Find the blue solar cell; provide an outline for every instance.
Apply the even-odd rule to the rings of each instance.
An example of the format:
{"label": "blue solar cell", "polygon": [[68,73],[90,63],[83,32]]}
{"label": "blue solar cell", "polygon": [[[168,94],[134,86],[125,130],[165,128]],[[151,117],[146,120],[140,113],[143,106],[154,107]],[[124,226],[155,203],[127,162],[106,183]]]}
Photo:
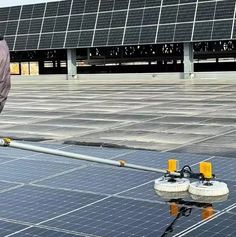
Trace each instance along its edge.
{"label": "blue solar cell", "polygon": [[25,230],[12,235],[12,237],[45,237],[76,237],[74,236],[80,237],[81,235],[70,234],[63,232],[51,230],[46,229],[42,228],[38,228],[34,227],[33,228],[29,228]]}
{"label": "blue solar cell", "polygon": [[59,176],[39,182],[38,184],[52,187],[57,188],[63,188],[75,190],[81,190],[93,192],[97,193],[110,194],[114,194],[132,188],[156,178],[156,174],[152,173],[129,170],[123,168],[119,168],[104,166],[91,166],[81,169]]}
{"label": "blue solar cell", "polygon": [[2,236],[6,236],[10,234],[14,233],[21,230],[22,229],[23,229],[28,226],[26,226],[21,224],[19,224],[13,223],[1,220],[0,221],[0,235]]}
{"label": "blue solar cell", "polygon": [[15,220],[32,223],[38,223],[57,216],[63,214],[92,203],[98,200],[103,198],[104,196],[100,195],[88,194],[79,192],[75,192],[62,190],[58,190],[46,188],[31,186],[25,186],[7,192],[1,193],[0,198],[0,217]]}

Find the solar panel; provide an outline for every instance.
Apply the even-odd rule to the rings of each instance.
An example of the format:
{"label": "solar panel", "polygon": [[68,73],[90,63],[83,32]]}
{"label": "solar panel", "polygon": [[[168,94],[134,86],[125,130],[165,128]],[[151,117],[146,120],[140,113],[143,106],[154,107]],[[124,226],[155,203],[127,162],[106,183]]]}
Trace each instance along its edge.
{"label": "solar panel", "polygon": [[[208,1],[184,0],[179,1],[173,0],[68,0],[63,1],[4,8],[0,8],[0,34],[4,34],[11,50],[44,49],[73,48],[77,48],[107,46],[114,45],[119,46],[123,45],[152,44],[170,42],[186,42],[216,40],[227,39],[225,40],[235,39],[236,34],[234,29],[235,13],[235,0],[230,0],[218,1],[214,0]],[[28,38],[32,39],[32,35],[40,41],[38,43],[28,43]],[[60,36],[61,43],[52,41],[53,36],[55,37]],[[49,43],[45,43],[45,38],[49,39]]]}
{"label": "solar panel", "polygon": [[26,186],[15,189],[2,193],[0,197],[2,207],[0,213],[1,218],[11,219],[13,220],[30,223],[38,223],[43,221],[60,215],[64,213],[72,211],[79,208],[87,205],[105,197],[106,196],[92,194],[67,191],[33,186]]}
{"label": "solar panel", "polygon": [[[165,233],[170,235],[205,236],[201,233],[212,234],[214,229],[215,233],[222,236],[221,228],[232,237],[236,231],[233,218],[236,213],[235,198],[234,159],[222,157],[211,157],[207,155],[196,155],[184,153],[161,152],[138,150],[105,148],[70,145],[50,144],[42,143],[41,146],[55,148],[90,155],[96,155],[103,158],[116,160],[123,159],[131,163],[153,167],[165,168],[167,160],[175,157],[180,160],[181,165],[189,164],[196,170],[200,161],[212,159],[214,170],[229,186],[230,194],[227,201],[212,204],[206,203],[199,206],[189,206],[183,203],[191,200],[190,197],[168,203],[156,194],[153,188],[153,180],[160,176],[159,174],[94,164],[61,157],[57,157],[7,148],[0,148],[0,201],[1,205],[0,212],[0,227],[1,237],[10,235],[15,237],[26,236],[34,237],[55,236],[63,237],[82,236],[113,236],[117,237],[126,236],[160,236]],[[214,214],[213,218],[207,219],[201,219],[208,214],[208,209],[204,207],[210,207],[210,215]],[[232,180],[228,180],[224,171],[226,169]],[[178,209],[175,214],[171,208]],[[177,216],[178,212],[187,214]],[[175,225],[171,225],[174,221]]]}
{"label": "solar panel", "polygon": [[88,192],[108,194],[106,195],[118,193],[151,180],[155,179],[156,174],[151,174],[144,172],[140,172],[129,170],[125,170],[118,168],[105,167],[95,166],[89,166],[82,169],[79,169],[64,175],[40,182],[36,183],[40,185],[45,185],[51,187],[59,187],[67,189],[76,190],[82,190]]}
{"label": "solar panel", "polygon": [[[8,180],[12,182],[21,183],[21,182],[28,183],[34,180],[39,179],[40,179],[46,176],[53,175],[61,171],[61,172],[79,167],[80,167],[80,165],[62,164],[56,164],[58,163],[53,164],[45,162],[38,161],[22,160],[18,160],[14,162],[7,162],[2,164],[0,168],[0,179],[3,180]],[[14,176],[12,176],[11,171],[13,171],[14,169]],[[25,169],[25,172],[21,172]]]}
{"label": "solar panel", "polygon": [[[145,236],[162,236],[174,218],[169,215],[169,206],[163,204],[146,202],[144,201],[127,199],[114,197],[109,198],[88,207],[50,221],[46,222],[45,225],[51,227],[58,227],[63,226],[64,229],[69,229],[74,231],[79,230],[85,233],[98,236],[112,236],[117,237],[134,236],[138,237]],[[189,227],[193,224],[201,220],[201,210],[194,209],[195,214],[187,219],[186,218],[180,219],[175,229],[177,233]],[[91,217],[93,220],[91,223]]]}

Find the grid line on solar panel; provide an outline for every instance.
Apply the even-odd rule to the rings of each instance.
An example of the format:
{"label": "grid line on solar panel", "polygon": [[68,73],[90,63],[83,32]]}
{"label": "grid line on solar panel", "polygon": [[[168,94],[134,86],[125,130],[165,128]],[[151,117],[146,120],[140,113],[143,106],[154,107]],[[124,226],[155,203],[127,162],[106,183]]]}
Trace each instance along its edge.
{"label": "grid line on solar panel", "polygon": [[72,13],[73,1],[74,0],[71,0],[69,6],[69,14],[66,26],[66,31],[64,35],[64,39],[62,43],[63,47],[59,47],[59,50],[61,48],[65,48],[67,36],[70,22]]}
{"label": "grid line on solar panel", "polygon": [[122,40],[122,45],[124,45],[125,39],[126,30],[128,19],[129,12],[131,3],[131,0],[129,0],[128,3],[126,16],[125,20],[124,29]]}
{"label": "grid line on solar panel", "polygon": [[[96,30],[97,26],[99,13],[101,2],[101,0],[99,0],[98,5],[98,9],[96,15],[94,29],[92,40],[91,46],[92,45],[94,45],[94,42]],[[100,38],[99,36],[100,40],[98,40],[98,43],[102,44],[101,40],[102,42],[101,36]],[[104,42],[106,39],[103,39]]]}

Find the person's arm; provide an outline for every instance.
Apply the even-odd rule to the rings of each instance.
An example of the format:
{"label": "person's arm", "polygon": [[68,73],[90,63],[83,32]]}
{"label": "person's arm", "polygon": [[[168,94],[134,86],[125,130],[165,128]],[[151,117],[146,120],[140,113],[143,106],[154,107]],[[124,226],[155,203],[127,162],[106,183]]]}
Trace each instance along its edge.
{"label": "person's arm", "polygon": [[10,56],[9,49],[5,40],[0,40],[0,112],[2,111],[6,101],[11,87],[10,76]]}

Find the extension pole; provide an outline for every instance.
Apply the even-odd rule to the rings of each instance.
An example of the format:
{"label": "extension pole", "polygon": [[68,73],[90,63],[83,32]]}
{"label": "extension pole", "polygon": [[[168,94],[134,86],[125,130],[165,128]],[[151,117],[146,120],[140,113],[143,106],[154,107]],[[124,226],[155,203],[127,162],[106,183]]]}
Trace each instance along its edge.
{"label": "extension pole", "polygon": [[[0,146],[9,147],[25,150],[30,151],[42,153],[59,156],[65,157],[73,159],[82,160],[98,163],[115,166],[122,167],[124,167],[139,170],[161,173],[167,173],[167,171],[163,169],[154,168],[138,165],[126,163],[124,160],[114,161],[116,160],[110,160],[102,158],[91,156],[74,153],[60,150],[42,147],[33,145],[16,142],[8,138],[5,138],[0,140]],[[175,175],[180,176],[180,173],[176,172],[172,172],[171,174]]]}

